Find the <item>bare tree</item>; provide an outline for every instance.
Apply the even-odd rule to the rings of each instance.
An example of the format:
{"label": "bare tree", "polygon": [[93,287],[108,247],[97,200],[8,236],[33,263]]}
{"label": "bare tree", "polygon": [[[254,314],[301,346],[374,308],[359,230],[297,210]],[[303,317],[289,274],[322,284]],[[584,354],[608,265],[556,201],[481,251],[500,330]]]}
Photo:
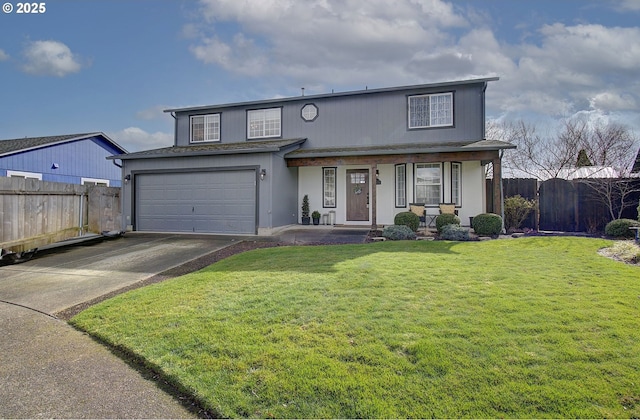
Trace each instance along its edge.
{"label": "bare tree", "polygon": [[489,122],[487,129],[487,137],[510,142],[516,145],[517,149],[505,151],[504,165],[513,172],[527,175],[541,180],[558,177],[562,172],[576,167],[576,162],[581,150],[585,151],[587,156],[594,166],[614,168],[621,176],[627,176],[632,167],[638,140],[628,127],[616,123],[602,124],[591,124],[585,121],[574,119],[566,121],[561,129],[556,134],[540,135],[535,125],[528,124],[521,120],[514,122]]}
{"label": "bare tree", "polygon": [[[574,119],[566,121],[556,135],[542,136],[537,133],[536,127],[522,121],[506,123],[490,123],[487,129],[487,135],[497,139],[510,142],[516,145],[517,149],[507,151],[504,158],[505,173],[523,174],[542,180],[559,177],[563,173],[569,173],[577,167],[578,158],[583,152],[594,167],[591,176],[578,180],[591,188],[593,199],[606,205],[611,219],[620,218],[625,209],[635,205],[630,199],[640,190],[638,183],[628,178],[636,155],[638,140],[632,131],[626,126],[614,123],[602,124],[592,124],[582,120]],[[610,178],[610,172],[615,172],[619,178]]]}

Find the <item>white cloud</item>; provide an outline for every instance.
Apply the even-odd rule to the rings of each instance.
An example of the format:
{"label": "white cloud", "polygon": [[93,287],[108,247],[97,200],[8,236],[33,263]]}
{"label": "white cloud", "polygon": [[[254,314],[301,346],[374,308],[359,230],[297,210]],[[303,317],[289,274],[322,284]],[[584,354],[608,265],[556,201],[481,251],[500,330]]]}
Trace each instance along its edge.
{"label": "white cloud", "polygon": [[633,96],[624,93],[606,92],[596,94],[590,101],[592,108],[607,111],[621,111],[638,109],[637,102]]}
{"label": "white cloud", "polygon": [[61,42],[50,40],[44,41],[34,41],[29,43],[24,51],[25,62],[23,66],[23,70],[28,73],[36,75],[44,75],[62,77],[80,71],[82,66],[77,58],[66,45]]}
{"label": "white cloud", "polygon": [[9,55],[5,53],[1,48],[0,51],[0,61],[4,61],[9,59]]}
{"label": "white cloud", "polygon": [[107,133],[107,135],[120,145],[130,152],[153,149],[171,146],[173,143],[174,138],[172,133],[165,133],[161,132],[149,133],[137,127],[129,127],[120,131]]}
{"label": "white cloud", "polygon": [[161,105],[157,105],[152,107],[142,110],[136,113],[136,118],[143,120],[153,120],[168,116],[163,111],[171,107]]}
{"label": "white cloud", "polygon": [[[500,82],[491,84],[487,96],[488,112],[557,120],[582,112],[614,113],[611,116],[628,115],[640,109],[640,81],[636,75],[640,66],[640,27],[614,27],[587,23],[571,25],[550,21],[541,26],[511,27],[477,10],[474,4],[465,7],[442,0],[309,0],[304,2],[292,0],[199,0],[202,20],[185,25],[184,31],[192,42],[191,51],[196,59],[236,74],[270,80],[283,79],[288,86],[307,86],[309,93],[324,93],[332,88],[379,87],[493,76],[500,76]],[[628,10],[640,9],[640,0],[629,0],[620,4]],[[502,34],[502,27],[510,32]]]}
{"label": "white cloud", "polygon": [[617,10],[624,11],[640,11],[640,0],[616,0],[614,4],[614,6]]}
{"label": "white cloud", "polygon": [[[466,27],[468,23],[465,18],[455,12],[450,4],[437,0],[419,0],[392,2],[384,0],[360,1],[316,0],[303,2],[288,0],[270,0],[258,2],[247,0],[202,0],[202,12],[210,24],[208,36],[201,36],[200,41],[190,47],[194,56],[203,62],[217,65],[231,72],[255,76],[274,75],[294,78],[309,84],[330,81],[338,83],[357,83],[363,85],[368,81],[386,80],[391,74],[395,80],[401,78],[410,81],[402,66],[419,51],[430,51],[446,41],[449,36],[443,29]],[[229,36],[216,32],[214,22],[236,22],[243,31]],[[184,31],[194,35],[193,25],[189,24]]]}

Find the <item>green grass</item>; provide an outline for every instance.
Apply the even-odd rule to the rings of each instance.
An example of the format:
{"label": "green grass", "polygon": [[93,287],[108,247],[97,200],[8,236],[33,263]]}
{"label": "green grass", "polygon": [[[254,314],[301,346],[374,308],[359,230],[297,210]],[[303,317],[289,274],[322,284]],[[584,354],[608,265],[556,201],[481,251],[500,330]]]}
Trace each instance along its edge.
{"label": "green grass", "polygon": [[610,245],[610,241],[580,238],[524,238],[483,242],[411,241],[338,246],[269,248],[237,255],[192,274],[121,295],[77,315],[71,323],[111,344],[136,354],[195,396],[214,414],[226,417],[339,418],[461,418],[573,418],[640,417],[640,269],[598,255],[598,249]]}

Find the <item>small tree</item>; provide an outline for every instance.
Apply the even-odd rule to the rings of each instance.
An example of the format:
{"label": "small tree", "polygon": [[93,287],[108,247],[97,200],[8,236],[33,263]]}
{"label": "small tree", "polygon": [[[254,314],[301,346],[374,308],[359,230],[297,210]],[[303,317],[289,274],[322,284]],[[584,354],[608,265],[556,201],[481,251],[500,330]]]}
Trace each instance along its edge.
{"label": "small tree", "polygon": [[310,208],[309,205],[309,200],[308,195],[304,195],[301,208],[302,212],[302,217],[309,217]]}
{"label": "small tree", "polygon": [[505,229],[509,232],[515,231],[520,228],[531,212],[535,209],[536,205],[535,200],[528,200],[519,195],[509,197],[504,200]]}
{"label": "small tree", "polygon": [[584,167],[593,166],[593,165],[587,154],[585,149],[581,149],[579,152],[577,160],[575,165],[577,168]]}

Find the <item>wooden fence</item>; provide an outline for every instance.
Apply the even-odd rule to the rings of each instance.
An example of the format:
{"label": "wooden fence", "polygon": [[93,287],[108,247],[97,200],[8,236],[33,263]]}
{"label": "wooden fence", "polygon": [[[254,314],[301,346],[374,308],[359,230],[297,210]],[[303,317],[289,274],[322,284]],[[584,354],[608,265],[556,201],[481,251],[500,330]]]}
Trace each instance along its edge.
{"label": "wooden fence", "polygon": [[92,186],[47,182],[32,179],[0,177],[0,249],[17,253],[88,233],[97,233],[121,229],[120,188]]}
{"label": "wooden fence", "polygon": [[[528,217],[521,227],[539,230],[594,233],[603,232],[606,225],[611,219],[608,209],[595,195],[594,189],[581,180],[568,181],[561,179],[551,179],[540,183],[535,179],[503,179],[503,194],[505,198],[518,195],[528,199],[537,201],[537,210]],[[637,219],[638,215],[637,208],[640,197],[640,179],[622,179],[617,182],[633,183],[631,189],[637,190],[625,199],[632,205],[622,213],[622,218]],[[492,207],[491,198],[492,194],[488,193],[487,198],[489,212]],[[492,180],[488,179],[487,184],[487,191],[491,191]],[[604,180],[601,182],[611,182],[611,180]]]}

